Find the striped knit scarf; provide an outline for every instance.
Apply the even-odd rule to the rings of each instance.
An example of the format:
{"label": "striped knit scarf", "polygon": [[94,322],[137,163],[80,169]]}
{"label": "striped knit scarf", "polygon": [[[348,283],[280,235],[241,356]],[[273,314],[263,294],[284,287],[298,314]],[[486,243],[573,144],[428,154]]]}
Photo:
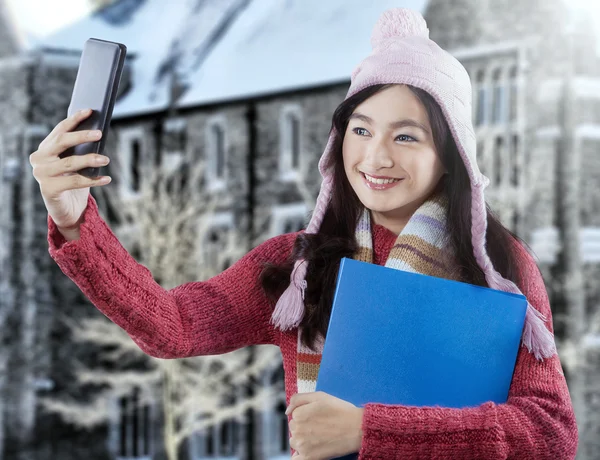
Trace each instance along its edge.
{"label": "striped knit scarf", "polygon": [[[391,268],[443,278],[457,280],[455,259],[447,243],[446,221],[447,199],[442,193],[436,193],[423,203],[412,216],[398,237],[388,256],[385,266]],[[315,344],[316,352],[301,343],[302,328],[298,329],[297,362],[297,384],[299,393],[314,392],[321,360],[321,356],[325,339],[321,334],[317,334]],[[373,263],[373,245],[371,227],[371,219],[369,210],[365,209],[362,214],[356,229],[356,237],[359,247],[353,258],[364,262]]]}

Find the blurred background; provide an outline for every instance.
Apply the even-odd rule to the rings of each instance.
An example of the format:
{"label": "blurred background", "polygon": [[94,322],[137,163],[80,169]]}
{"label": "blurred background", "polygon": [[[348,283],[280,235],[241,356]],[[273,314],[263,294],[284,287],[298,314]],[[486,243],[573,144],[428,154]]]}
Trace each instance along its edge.
{"label": "blurred background", "polygon": [[48,255],[47,214],[28,157],[67,112],[84,41],[91,37],[123,43],[129,48],[105,151],[112,163],[101,172],[114,178],[110,185],[91,189],[102,215],[121,242],[165,289],[220,273],[256,245],[273,236],[305,227],[321,181],[316,165],[326,143],[334,109],[345,97],[352,69],[370,52],[370,34],[379,15],[389,7],[402,6],[418,9],[428,21],[430,37],[464,63],[473,83],[473,120],[477,131],[479,167],[492,180],[485,197],[507,227],[527,241],[543,273],[551,303],[557,344],[576,413],[580,435],[578,459],[600,459],[600,61],[598,57],[600,5],[597,1],[529,0],[207,0],[0,0],[0,459],[281,459],[289,457],[281,354],[277,348],[259,345],[224,355],[162,361],[145,355],[130,338],[94,308]]}

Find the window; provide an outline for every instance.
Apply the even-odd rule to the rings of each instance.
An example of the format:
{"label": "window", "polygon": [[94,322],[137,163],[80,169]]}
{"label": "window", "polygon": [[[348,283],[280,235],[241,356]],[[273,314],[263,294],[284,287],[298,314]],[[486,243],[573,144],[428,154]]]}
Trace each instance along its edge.
{"label": "window", "polygon": [[227,268],[231,265],[233,257],[231,253],[233,249],[231,246],[232,231],[234,222],[232,213],[228,212],[218,213],[209,218],[210,224],[201,241],[198,246],[202,252],[202,267],[207,270],[207,274],[212,273],[212,277]]}
{"label": "window", "polygon": [[119,445],[118,456],[127,458],[150,457],[150,406],[140,404],[140,389],[136,387],[130,395],[119,398]]}
{"label": "window", "polygon": [[520,218],[519,211],[520,210],[516,209],[513,211],[512,222],[512,231],[516,234],[518,235],[520,230]]}
{"label": "window", "polygon": [[207,429],[206,440],[206,449],[205,451],[208,456],[214,456],[215,454],[215,440],[214,431],[215,431],[213,426],[212,426]]}
{"label": "window", "polygon": [[278,447],[279,445],[279,452],[276,453],[287,454],[289,451],[289,442],[288,421],[287,416],[285,413],[286,408],[285,404],[282,400],[276,407],[277,433],[279,440]]}
{"label": "window", "polygon": [[142,174],[141,174],[144,149],[143,138],[144,140],[144,133],[141,127],[124,129],[118,132],[119,144],[118,150],[119,152],[119,160],[122,161],[122,173],[120,185],[123,196],[137,195],[140,191]]}
{"label": "window", "polygon": [[236,452],[236,448],[238,444],[237,436],[238,432],[238,428],[237,423],[233,420],[227,420],[221,424],[220,429],[220,441],[219,445],[220,449],[220,456],[233,456]]}
{"label": "window", "polygon": [[517,135],[512,135],[512,145],[511,147],[512,157],[511,161],[512,165],[511,172],[512,170],[511,179],[511,184],[514,186],[520,186],[520,179],[519,181],[520,175],[521,167],[519,163],[520,158],[519,145],[519,139]]}
{"label": "window", "polygon": [[183,118],[172,118],[165,120],[163,136],[163,143],[164,151],[169,154],[179,154],[183,155],[186,149],[187,137],[187,121]]}
{"label": "window", "polygon": [[484,124],[486,121],[486,110],[487,100],[485,82],[485,75],[483,70],[479,70],[476,75],[477,93],[477,100],[476,123],[477,126]]}
{"label": "window", "polygon": [[131,153],[131,160],[130,164],[131,172],[131,180],[132,188],[135,192],[139,192],[140,188],[140,176],[139,172],[140,158],[140,143],[138,139],[132,140]]}
{"label": "window", "polygon": [[284,221],[283,229],[283,233],[291,233],[299,231],[304,228],[304,216],[292,216]]}
{"label": "window", "polygon": [[494,178],[494,184],[499,186],[502,182],[503,172],[502,170],[504,161],[502,157],[504,152],[503,145],[503,137],[497,137],[495,142],[494,155],[494,164],[493,168]]}
{"label": "window", "polygon": [[283,107],[280,119],[280,146],[279,169],[282,180],[294,180],[297,176],[300,170],[301,165],[302,141],[302,115],[301,107],[297,105],[288,105]]}
{"label": "window", "polygon": [[223,422],[219,425],[212,425],[194,433],[190,437],[190,457],[192,460],[206,458],[218,458],[235,457],[238,453],[240,443],[245,441],[240,439],[240,428],[239,424],[234,418]]}
{"label": "window", "polygon": [[141,263],[141,255],[142,257],[140,245],[137,241],[130,252],[131,256],[139,263]]}
{"label": "window", "polygon": [[224,131],[222,127],[218,125],[213,125],[211,131],[214,140],[215,150],[215,169],[214,174],[217,179],[223,179],[224,177],[225,160],[224,141]]}
{"label": "window", "polygon": [[510,101],[509,103],[510,107],[509,109],[510,113],[510,121],[513,121],[517,119],[518,107],[518,92],[517,69],[514,65],[510,70],[509,76],[510,86],[510,93],[509,97]]}
{"label": "window", "polygon": [[209,120],[206,127],[207,167],[206,172],[208,185],[210,190],[221,189],[225,186],[227,171],[227,155],[228,147],[225,126],[225,121],[224,117],[220,116]]}
{"label": "window", "polygon": [[189,458],[192,460],[215,457],[218,446],[214,444],[218,437],[215,436],[216,430],[216,426],[212,425],[195,432],[189,437],[190,445],[190,453]]}
{"label": "window", "polygon": [[232,265],[232,258],[230,257],[226,257],[223,262],[221,267],[221,271],[224,271]]}
{"label": "window", "polygon": [[282,234],[295,232],[305,228],[305,223],[307,219],[307,206],[303,203],[296,203],[294,204],[282,205],[274,207],[272,213],[272,217],[270,233],[271,236],[276,236]]}
{"label": "window", "polygon": [[505,89],[503,83],[501,79],[501,69],[496,69],[493,74],[492,81],[493,79],[493,91],[492,114],[493,114],[492,121],[494,123],[500,123],[505,122]]}

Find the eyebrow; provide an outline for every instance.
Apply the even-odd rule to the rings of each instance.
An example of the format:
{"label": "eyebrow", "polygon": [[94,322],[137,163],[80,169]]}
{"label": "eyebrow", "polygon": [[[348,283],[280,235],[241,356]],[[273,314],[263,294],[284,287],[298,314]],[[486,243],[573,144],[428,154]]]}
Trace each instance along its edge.
{"label": "eyebrow", "polygon": [[[412,119],[405,119],[390,123],[389,126],[392,129],[409,126],[415,127],[420,129],[429,134],[429,130],[426,129],[424,125]],[[354,118],[362,120],[370,124],[373,124],[373,120],[369,117],[365,115],[358,112],[354,112],[354,113],[350,115],[349,120]]]}

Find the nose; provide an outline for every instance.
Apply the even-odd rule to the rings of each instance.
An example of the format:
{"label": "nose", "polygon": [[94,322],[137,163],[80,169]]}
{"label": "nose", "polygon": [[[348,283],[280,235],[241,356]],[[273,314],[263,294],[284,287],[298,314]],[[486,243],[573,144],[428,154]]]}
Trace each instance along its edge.
{"label": "nose", "polygon": [[390,168],[394,166],[394,163],[391,150],[384,140],[373,139],[370,143],[365,158],[365,163],[370,167],[374,169]]}

